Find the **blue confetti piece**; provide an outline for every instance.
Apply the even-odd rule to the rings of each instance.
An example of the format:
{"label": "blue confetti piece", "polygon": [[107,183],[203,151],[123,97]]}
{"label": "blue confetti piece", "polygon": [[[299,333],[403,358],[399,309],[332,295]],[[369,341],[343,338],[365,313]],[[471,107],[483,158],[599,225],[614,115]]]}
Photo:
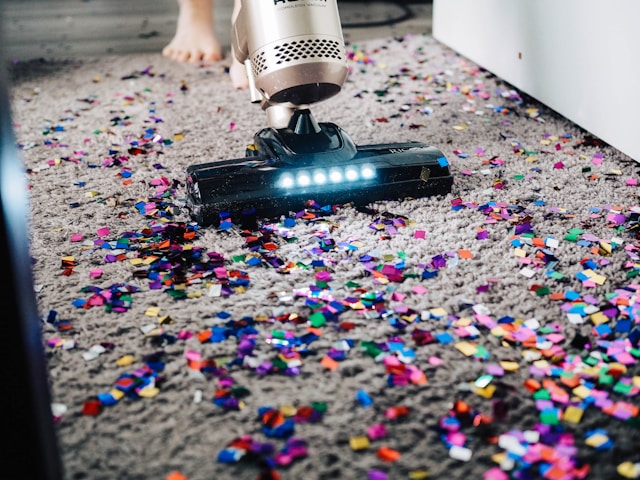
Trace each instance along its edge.
{"label": "blue confetti piece", "polygon": [[98,393],[97,398],[103,406],[110,406],[114,405],[118,402],[113,396],[111,393],[107,392],[108,393]]}
{"label": "blue confetti piece", "polygon": [[218,453],[217,460],[220,463],[230,464],[231,463],[236,463],[244,456],[245,452],[239,449],[231,448],[226,449],[222,450]]}
{"label": "blue confetti piece", "polygon": [[449,166],[449,164],[446,158],[447,157],[439,157],[437,161],[441,167],[445,167]]}
{"label": "blue confetti piece", "polygon": [[372,404],[373,406],[373,401],[369,394],[362,389],[360,389],[356,394],[356,399],[360,405],[366,408],[371,406]]}
{"label": "blue confetti piece", "polygon": [[442,344],[448,344],[454,341],[452,335],[447,332],[443,332],[436,335],[435,336],[436,339]]}

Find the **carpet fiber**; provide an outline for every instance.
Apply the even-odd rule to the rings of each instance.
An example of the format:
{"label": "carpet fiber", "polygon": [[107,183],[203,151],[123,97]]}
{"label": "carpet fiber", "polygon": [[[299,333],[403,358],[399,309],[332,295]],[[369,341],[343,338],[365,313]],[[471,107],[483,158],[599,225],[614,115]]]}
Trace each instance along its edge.
{"label": "carpet fiber", "polygon": [[638,164],[424,34],[366,40],[348,45],[350,77],[339,96],[313,108],[318,120],[339,123],[358,144],[420,140],[444,151],[456,180],[450,195],[381,203],[361,212],[348,205],[308,210],[307,215],[265,221],[252,232],[239,227],[196,229],[184,207],[186,166],[242,155],[255,132],[267,124],[263,112],[229,82],[224,63],[205,66],[179,65],[155,54],[31,61],[13,64],[11,92],[16,137],[29,178],[33,267],[61,453],[67,479],[240,479],[273,478],[294,479],[595,478],[637,478],[638,447],[638,317]]}

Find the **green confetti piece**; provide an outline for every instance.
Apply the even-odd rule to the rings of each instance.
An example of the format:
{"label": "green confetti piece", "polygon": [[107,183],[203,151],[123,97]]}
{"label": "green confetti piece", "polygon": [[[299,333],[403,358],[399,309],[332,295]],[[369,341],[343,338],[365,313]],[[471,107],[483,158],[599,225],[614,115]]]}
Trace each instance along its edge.
{"label": "green confetti piece", "polygon": [[532,397],[536,400],[550,400],[551,396],[548,390],[544,388],[540,388],[540,389],[534,392]]}
{"label": "green confetti piece", "polygon": [[560,423],[559,417],[556,410],[545,410],[540,413],[540,419],[541,423],[548,425],[556,425]]}
{"label": "green confetti piece", "polygon": [[382,351],[379,347],[376,346],[374,342],[368,341],[363,341],[365,342],[361,342],[361,347],[367,354],[368,355],[374,358],[378,356]]}
{"label": "green confetti piece", "polygon": [[614,385],[613,390],[614,392],[622,394],[627,395],[631,392],[632,388],[632,385],[628,383],[618,382]]}
{"label": "green confetti piece", "polygon": [[326,322],[326,318],[325,318],[323,313],[319,312],[314,312],[309,318],[309,320],[312,326],[317,328],[323,326]]}
{"label": "green confetti piece", "polygon": [[278,357],[276,357],[273,361],[272,363],[274,367],[278,370],[284,370],[287,368],[287,364],[282,358]]}
{"label": "green confetti piece", "polygon": [[327,403],[325,402],[311,402],[310,405],[314,410],[323,413],[327,411]]}
{"label": "green confetti piece", "polygon": [[182,299],[187,297],[187,293],[185,290],[181,290],[169,289],[171,290],[167,290],[167,292],[172,298],[177,299]]}
{"label": "green confetti piece", "polygon": [[514,180],[520,181],[524,179],[525,177],[526,176],[522,174],[518,174],[513,176]]}
{"label": "green confetti piece", "polygon": [[599,377],[598,382],[603,385],[612,385],[614,382],[614,377],[610,375],[605,374],[601,374]]}
{"label": "green confetti piece", "polygon": [[591,356],[589,356],[584,359],[584,362],[590,366],[595,366],[598,362],[599,361],[595,358]]}
{"label": "green confetti piece", "polygon": [[538,329],[538,331],[539,333],[544,334],[555,333],[556,330],[548,326],[543,326]]}
{"label": "green confetti piece", "polygon": [[547,272],[547,275],[551,278],[555,280],[559,280],[564,278],[564,275],[561,273],[554,270],[551,270]]}
{"label": "green confetti piece", "polygon": [[542,296],[549,295],[550,291],[548,287],[542,287],[537,289],[536,290],[535,292],[536,296]]}

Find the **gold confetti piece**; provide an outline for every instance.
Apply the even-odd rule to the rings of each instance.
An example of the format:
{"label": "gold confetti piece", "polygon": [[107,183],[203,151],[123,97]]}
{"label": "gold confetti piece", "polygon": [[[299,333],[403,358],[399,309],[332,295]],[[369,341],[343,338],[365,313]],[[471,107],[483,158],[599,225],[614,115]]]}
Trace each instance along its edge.
{"label": "gold confetti piece", "polygon": [[352,450],[356,451],[366,449],[370,446],[370,443],[368,437],[364,436],[358,436],[354,437],[351,437],[349,441]]}
{"label": "gold confetti piece", "polygon": [[462,318],[461,318],[454,322],[455,326],[460,327],[464,327],[468,326],[472,324],[472,320],[470,318],[466,317]]}
{"label": "gold confetti piece", "polygon": [[496,386],[492,384],[491,384],[484,388],[476,388],[475,393],[483,397],[484,398],[488,399],[492,398],[496,390]]}
{"label": "gold confetti piece", "polygon": [[520,257],[522,258],[527,256],[527,254],[526,250],[519,248],[515,248],[513,251],[515,256]]}
{"label": "gold confetti piece", "polygon": [[475,354],[477,351],[477,347],[474,345],[468,342],[459,342],[454,345],[457,350],[458,350],[466,356],[470,356]]}
{"label": "gold confetti piece", "polygon": [[640,466],[629,461],[627,461],[618,465],[617,469],[617,473],[625,478],[634,479],[638,478],[640,475]]}
{"label": "gold confetti piece", "polygon": [[568,422],[575,424],[580,423],[584,412],[581,408],[571,405],[570,405],[565,409],[563,419]]}
{"label": "gold confetti piece", "polygon": [[281,405],[279,409],[280,412],[286,417],[291,417],[295,415],[297,411],[296,407],[295,407],[291,405]]}
{"label": "gold confetti piece", "polygon": [[158,316],[160,309],[159,307],[150,307],[145,311],[145,315],[148,316],[154,317]]}
{"label": "gold confetti piece", "polygon": [[546,369],[549,367],[549,363],[548,361],[543,359],[544,360],[540,360],[533,362],[533,365],[537,368],[542,369]]}
{"label": "gold confetti piece", "polygon": [[612,251],[612,247],[609,243],[602,241],[600,241],[599,246],[599,253],[602,255],[607,256],[611,255]]}
{"label": "gold confetti piece", "polygon": [[606,281],[606,277],[597,273],[592,270],[585,270],[584,272],[589,278],[592,281],[599,285],[603,285]]}
{"label": "gold confetti piece", "polygon": [[517,372],[519,368],[519,364],[517,362],[511,361],[500,361],[499,363],[502,368],[506,371],[511,372]]}
{"label": "gold confetti piece", "polygon": [[125,394],[123,391],[114,388],[115,389],[111,389],[109,393],[117,402],[125,396]]}
{"label": "gold confetti piece", "polygon": [[140,258],[133,258],[129,260],[131,265],[134,266],[136,266],[142,264],[143,260]]}
{"label": "gold confetti piece", "polygon": [[145,398],[152,398],[156,396],[159,392],[159,388],[152,386],[147,386],[140,390],[138,393],[139,396]]}
{"label": "gold confetti piece", "polygon": [[594,325],[598,325],[609,322],[609,318],[602,312],[599,311],[592,314],[589,317],[591,321]]}
{"label": "gold confetti piece", "polygon": [[455,130],[461,131],[466,129],[469,127],[466,125],[458,125],[451,127]]}
{"label": "gold confetti piece", "polygon": [[609,439],[606,435],[597,433],[597,434],[592,435],[585,439],[585,444],[594,448],[596,448],[602,445],[608,441]]}
{"label": "gold confetti piece", "polygon": [[424,470],[417,470],[413,471],[409,471],[408,478],[411,480],[422,480],[427,479],[429,475],[428,471]]}
{"label": "gold confetti piece", "polygon": [[116,365],[121,367],[128,366],[135,362],[135,358],[131,355],[126,355],[121,357],[116,361]]}
{"label": "gold confetti piece", "polygon": [[591,394],[591,390],[587,387],[583,385],[579,385],[572,390],[572,393],[576,396],[582,399],[586,398]]}
{"label": "gold confetti piece", "polygon": [[443,308],[441,307],[437,307],[430,310],[431,315],[437,318],[441,318],[447,315],[447,311]]}

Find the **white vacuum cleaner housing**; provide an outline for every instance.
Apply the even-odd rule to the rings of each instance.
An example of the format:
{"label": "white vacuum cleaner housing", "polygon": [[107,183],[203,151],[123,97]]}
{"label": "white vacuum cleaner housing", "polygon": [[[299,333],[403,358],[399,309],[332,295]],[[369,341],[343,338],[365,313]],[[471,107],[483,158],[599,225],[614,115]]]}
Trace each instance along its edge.
{"label": "white vacuum cleaner housing", "polygon": [[293,107],[315,103],[331,98],[339,92],[347,77],[348,71],[343,35],[336,0],[242,0],[239,14],[233,28],[232,46],[235,57],[247,66],[247,73],[252,91],[252,101],[264,100],[269,105],[283,105]]}

